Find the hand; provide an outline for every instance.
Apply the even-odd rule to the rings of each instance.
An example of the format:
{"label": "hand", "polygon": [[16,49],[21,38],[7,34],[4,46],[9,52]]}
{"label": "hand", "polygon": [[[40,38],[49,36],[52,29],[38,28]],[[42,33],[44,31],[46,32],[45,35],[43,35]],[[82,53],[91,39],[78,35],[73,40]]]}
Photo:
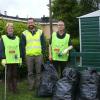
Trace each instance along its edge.
{"label": "hand", "polygon": [[49,55],[49,61],[52,61],[52,57],[53,56]]}
{"label": "hand", "polygon": [[59,54],[58,52],[58,56],[61,57],[63,55],[61,51]]}
{"label": "hand", "polygon": [[6,59],[2,59],[1,63],[4,68],[6,65]]}

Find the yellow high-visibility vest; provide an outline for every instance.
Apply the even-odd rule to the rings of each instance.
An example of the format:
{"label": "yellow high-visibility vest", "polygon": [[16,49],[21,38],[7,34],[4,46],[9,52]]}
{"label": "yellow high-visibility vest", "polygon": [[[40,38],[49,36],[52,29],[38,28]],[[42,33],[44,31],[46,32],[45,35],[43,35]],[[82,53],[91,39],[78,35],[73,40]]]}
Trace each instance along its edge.
{"label": "yellow high-visibility vest", "polygon": [[68,48],[68,46],[70,35],[66,33],[65,37],[63,39],[59,39],[57,36],[57,33],[55,32],[53,32],[52,37],[52,44],[51,42],[52,50],[52,56],[53,60],[60,61],[68,61],[68,58],[69,54],[62,55],[60,58],[58,55],[58,53],[61,52],[67,48]]}
{"label": "yellow high-visibility vest", "polygon": [[16,63],[20,63],[20,55],[19,42],[19,38],[17,35],[16,38],[14,40],[10,39],[5,35],[2,35],[3,42],[5,47],[5,52],[6,60],[7,64]]}
{"label": "yellow high-visibility vest", "polygon": [[23,33],[26,38],[26,55],[30,56],[37,55],[35,56],[40,55],[42,54],[41,43],[40,38],[42,34],[42,30],[38,29],[40,30],[37,30],[37,31],[33,36],[31,32],[27,30],[23,32]]}

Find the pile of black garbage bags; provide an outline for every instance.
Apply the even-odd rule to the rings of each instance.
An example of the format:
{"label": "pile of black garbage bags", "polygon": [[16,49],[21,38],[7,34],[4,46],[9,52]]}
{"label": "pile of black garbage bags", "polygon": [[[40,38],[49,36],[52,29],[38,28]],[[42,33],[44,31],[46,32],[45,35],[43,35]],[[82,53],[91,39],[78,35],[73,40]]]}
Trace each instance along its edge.
{"label": "pile of black garbage bags", "polygon": [[99,76],[96,70],[92,68],[87,69],[85,70],[79,71],[74,68],[66,67],[63,72],[63,77],[59,79],[56,71],[53,65],[51,64],[45,64],[44,67],[42,74],[41,79],[40,85],[38,89],[37,94],[39,96],[45,97],[46,96],[52,96],[52,100],[99,100],[100,96],[99,98],[99,91],[100,93],[99,87],[100,81]]}
{"label": "pile of black garbage bags", "polygon": [[44,64],[43,69],[42,75],[41,76],[40,85],[37,92],[38,96],[52,96],[54,91],[55,86],[58,80],[58,76],[56,70],[52,64],[48,63],[46,64]]}

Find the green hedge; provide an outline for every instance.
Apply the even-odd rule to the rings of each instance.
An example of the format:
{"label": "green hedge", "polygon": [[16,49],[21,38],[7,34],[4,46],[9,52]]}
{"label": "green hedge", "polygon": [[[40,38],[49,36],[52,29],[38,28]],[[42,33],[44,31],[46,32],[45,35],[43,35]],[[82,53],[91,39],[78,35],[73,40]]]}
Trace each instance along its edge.
{"label": "green hedge", "polygon": [[[26,23],[20,22],[15,22],[14,20],[13,24],[14,22],[14,33],[19,36],[20,36],[20,35],[27,27]],[[1,36],[2,35],[6,33],[5,28],[7,22],[11,22],[12,21],[8,21],[1,19],[0,22],[0,38]]]}
{"label": "green hedge", "polygon": [[79,52],[80,47],[80,43],[79,38],[73,38],[72,41],[72,45],[73,45],[75,50]]}

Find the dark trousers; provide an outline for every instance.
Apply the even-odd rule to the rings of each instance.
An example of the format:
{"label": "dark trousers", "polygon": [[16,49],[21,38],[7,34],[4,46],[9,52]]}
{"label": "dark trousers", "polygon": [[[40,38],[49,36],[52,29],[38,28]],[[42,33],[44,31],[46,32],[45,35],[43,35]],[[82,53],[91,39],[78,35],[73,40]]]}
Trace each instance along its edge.
{"label": "dark trousers", "polygon": [[67,61],[53,61],[53,64],[55,68],[58,73],[60,79],[62,77],[62,73],[65,67],[66,67]]}
{"label": "dark trousers", "polygon": [[26,60],[28,71],[28,77],[29,87],[30,91],[34,86],[35,84],[35,87],[39,87],[38,86],[40,82],[41,71],[42,59],[43,61],[42,56],[42,55],[37,55],[39,56],[26,56]]}
{"label": "dark trousers", "polygon": [[15,64],[7,64],[7,79],[8,89],[13,92],[16,92],[17,88],[17,66],[19,65]]}

